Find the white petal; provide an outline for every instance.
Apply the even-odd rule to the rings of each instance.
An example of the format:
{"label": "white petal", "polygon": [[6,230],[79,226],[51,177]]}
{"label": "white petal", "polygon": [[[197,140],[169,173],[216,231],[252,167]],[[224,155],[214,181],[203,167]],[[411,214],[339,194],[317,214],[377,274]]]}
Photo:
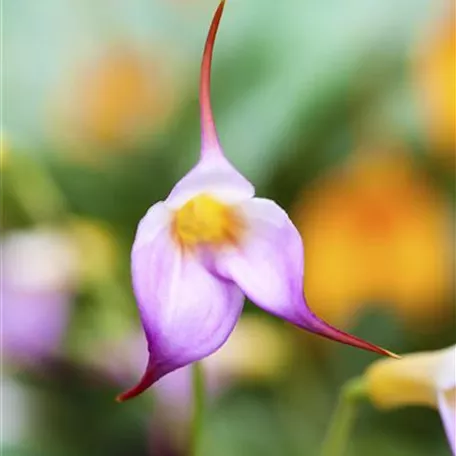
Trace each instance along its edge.
{"label": "white petal", "polygon": [[146,214],[139,223],[133,247],[133,251],[140,249],[141,247],[149,245],[164,228],[168,226],[171,216],[171,212],[163,202],[158,202],[150,207]]}
{"label": "white petal", "polygon": [[448,348],[437,352],[439,357],[439,367],[435,373],[436,375],[436,385],[438,390],[446,391],[452,389],[456,387],[456,345]]}
{"label": "white petal", "polygon": [[437,392],[437,398],[438,406],[442,420],[453,454],[456,455],[456,345],[438,352],[439,359],[438,368],[435,373],[435,377]]}
{"label": "white petal", "polygon": [[182,178],[175,186],[166,200],[166,204],[171,208],[177,209],[190,199],[199,194],[208,193],[220,200],[228,204],[235,204],[252,197],[255,191],[253,185],[244,177],[223,157],[218,157],[202,158],[199,163]]}
{"label": "white petal", "polygon": [[438,405],[443,424],[446,432],[449,443],[454,455],[456,456],[456,388],[453,388],[451,391],[439,392],[437,396]]}

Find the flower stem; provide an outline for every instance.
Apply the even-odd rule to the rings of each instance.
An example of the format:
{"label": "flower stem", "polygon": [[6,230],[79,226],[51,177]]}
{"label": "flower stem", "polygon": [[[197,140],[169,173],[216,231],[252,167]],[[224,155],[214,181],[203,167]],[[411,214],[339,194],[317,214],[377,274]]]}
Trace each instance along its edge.
{"label": "flower stem", "polygon": [[357,415],[357,410],[360,399],[365,398],[365,390],[362,378],[356,378],[347,382],[342,388],[339,397],[337,406],[332,415],[327,433],[322,447],[321,456],[343,456],[347,447],[350,433],[353,428]]}
{"label": "flower stem", "polygon": [[201,456],[201,444],[203,435],[204,419],[205,397],[205,385],[203,367],[199,361],[192,364],[192,382],[193,404],[193,412],[191,434],[191,439],[190,456]]}

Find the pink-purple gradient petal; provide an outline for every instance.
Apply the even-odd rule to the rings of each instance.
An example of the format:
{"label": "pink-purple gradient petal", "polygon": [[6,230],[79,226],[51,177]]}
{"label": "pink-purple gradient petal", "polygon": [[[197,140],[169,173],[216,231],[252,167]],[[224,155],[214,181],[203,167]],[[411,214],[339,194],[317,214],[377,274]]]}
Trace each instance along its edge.
{"label": "pink-purple gradient petal", "polygon": [[217,269],[220,274],[236,282],[239,286],[250,299],[265,310],[282,318],[293,320],[297,318],[297,313],[301,312],[302,296],[303,256],[303,250],[301,238],[285,212],[271,200],[256,198],[245,202],[240,206],[248,226],[248,232],[244,241],[240,246],[228,250],[222,253],[217,260]]}
{"label": "pink-purple gradient petal", "polygon": [[118,401],[126,400],[139,394],[164,375],[178,368],[199,360],[216,351],[226,340],[232,331],[242,310],[244,298],[242,293],[234,283],[222,280],[210,274],[195,256],[183,253],[175,245],[170,237],[168,230],[164,228],[151,243],[133,251],[132,256],[132,266],[133,284],[144,328],[147,336],[149,351],[149,359],[145,374],[137,386],[119,396]]}
{"label": "pink-purple gradient petal", "polygon": [[237,283],[249,299],[268,312],[297,326],[335,341],[383,354],[390,354],[383,349],[333,327],[315,316],[306,303],[303,290],[303,282],[304,266],[302,241],[299,233],[284,210],[271,200],[255,198],[241,205],[244,215],[248,219],[249,233],[243,244],[224,253],[217,260],[217,269],[219,274]]}

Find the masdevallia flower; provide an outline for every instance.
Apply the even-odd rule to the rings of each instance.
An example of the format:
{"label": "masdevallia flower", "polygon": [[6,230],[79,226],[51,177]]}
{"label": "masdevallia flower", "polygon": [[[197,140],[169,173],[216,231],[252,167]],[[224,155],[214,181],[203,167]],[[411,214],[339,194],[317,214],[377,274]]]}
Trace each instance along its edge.
{"label": "masdevallia flower", "polygon": [[410,405],[417,405],[434,407],[438,408],[453,452],[456,456],[456,345],[449,348],[432,352],[425,352],[410,354],[399,360],[381,360],[374,363],[365,373],[366,390],[373,403],[379,408],[390,409]]}
{"label": "masdevallia flower", "polygon": [[303,250],[301,237],[284,210],[271,200],[254,197],[254,187],[226,160],[219,142],[210,105],[210,74],[213,45],[224,5],[222,0],[215,14],[208,36],[202,61],[200,91],[202,142],[200,161],[172,190],[167,199],[152,206],[140,223],[132,250],[132,275],[133,285],[149,347],[149,359],[145,373],[138,385],[117,397],[121,401],[136,396],[164,375],[178,368],[203,358],[217,350],[226,340],[232,331],[241,313],[245,296],[265,310],[299,327],[337,341],[384,354],[389,352],[331,327],[315,316],[307,306],[303,294]]}

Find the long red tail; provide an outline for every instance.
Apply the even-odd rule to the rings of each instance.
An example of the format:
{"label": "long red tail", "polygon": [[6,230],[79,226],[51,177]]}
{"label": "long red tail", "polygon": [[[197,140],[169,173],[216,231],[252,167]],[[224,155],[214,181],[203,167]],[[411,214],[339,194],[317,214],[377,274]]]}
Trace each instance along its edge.
{"label": "long red tail", "polygon": [[205,45],[201,66],[200,85],[200,101],[201,119],[202,141],[202,150],[215,150],[219,149],[219,142],[214,120],[212,111],[210,93],[211,68],[214,44],[226,0],[222,0],[214,14]]}
{"label": "long red tail", "polygon": [[345,332],[338,329],[330,325],[319,318],[316,315],[312,314],[313,317],[310,326],[309,330],[314,333],[324,337],[344,344],[353,346],[361,349],[396,358],[400,358],[400,356],[390,351]]}

